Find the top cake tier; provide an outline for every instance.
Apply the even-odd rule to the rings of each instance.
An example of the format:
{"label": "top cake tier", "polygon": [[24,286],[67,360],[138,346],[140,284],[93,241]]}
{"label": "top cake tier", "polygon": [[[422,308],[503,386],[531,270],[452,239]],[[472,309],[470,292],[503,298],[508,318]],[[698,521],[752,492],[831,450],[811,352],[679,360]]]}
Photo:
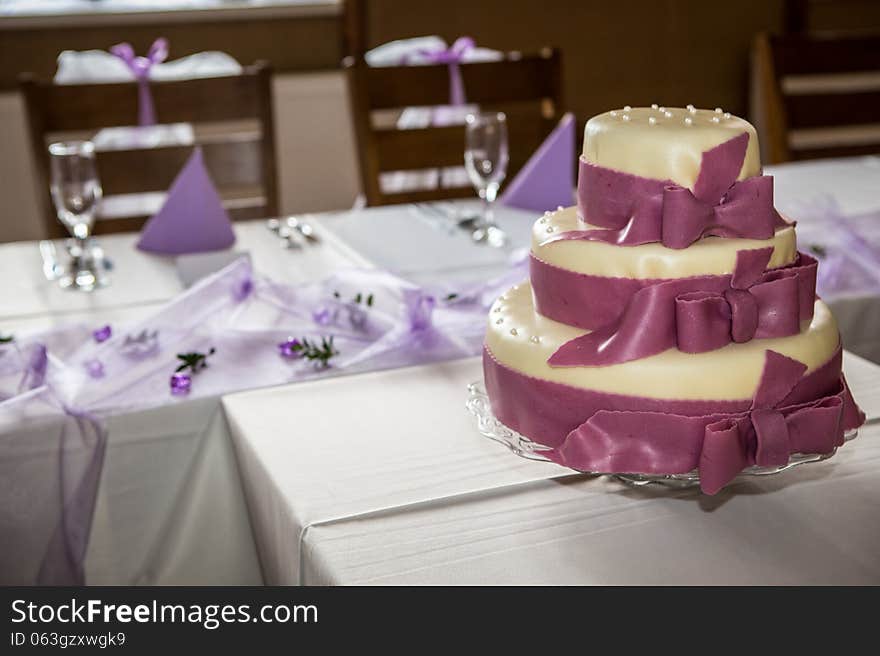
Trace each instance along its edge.
{"label": "top cake tier", "polygon": [[743,133],[751,135],[738,180],[762,174],[757,136],[754,127],[746,121],[720,109],[710,110],[697,109],[691,106],[684,108],[668,108],[655,105],[649,107],[624,108],[607,112],[594,117],[586,123],[583,156],[589,162],[599,166],[643,177],[659,180],[668,180],[692,190],[700,171],[703,153]]}

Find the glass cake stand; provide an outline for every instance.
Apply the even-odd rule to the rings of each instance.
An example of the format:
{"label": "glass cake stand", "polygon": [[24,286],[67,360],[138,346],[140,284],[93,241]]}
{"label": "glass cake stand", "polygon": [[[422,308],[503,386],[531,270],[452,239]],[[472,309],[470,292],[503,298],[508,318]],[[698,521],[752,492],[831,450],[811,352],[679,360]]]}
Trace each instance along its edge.
{"label": "glass cake stand", "polygon": [[[478,431],[484,436],[502,444],[522,458],[539,461],[549,461],[543,453],[550,450],[550,447],[539,444],[509,428],[497,419],[492,412],[488,396],[483,381],[477,381],[468,385],[468,399],[465,407],[476,417]],[[678,489],[698,486],[700,482],[698,470],[680,474],[655,474],[590,472],[574,469],[582,473],[597,475],[609,475],[629,485],[637,487],[655,485]],[[766,467],[754,466],[744,469],[737,478],[745,476],[763,476],[776,474],[801,465],[823,461],[834,455],[836,450],[825,454],[792,454],[787,465]],[[845,433],[844,442],[854,439],[859,432],[856,428]]]}

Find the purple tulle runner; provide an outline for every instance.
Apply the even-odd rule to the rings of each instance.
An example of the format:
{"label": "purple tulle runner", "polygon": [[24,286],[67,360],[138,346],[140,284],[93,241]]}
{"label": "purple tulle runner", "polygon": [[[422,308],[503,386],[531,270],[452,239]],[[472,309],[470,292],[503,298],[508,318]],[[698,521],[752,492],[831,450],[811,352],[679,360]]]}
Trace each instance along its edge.
{"label": "purple tulle runner", "polygon": [[[344,372],[351,373],[477,355],[482,347],[486,314],[495,297],[526,275],[525,259],[495,281],[454,288],[423,288],[379,270],[347,270],[319,283],[286,285],[254,275],[248,259],[242,258],[201,282],[145,320],[100,331],[102,341],[96,341],[92,332],[103,327],[74,325],[0,345],[0,499],[0,528],[4,537],[0,583],[84,584],[83,565],[107,440],[106,418],[118,414],[253,388],[281,384]],[[327,367],[317,366],[304,358],[285,358],[277,346],[293,338],[315,340],[332,336],[336,354]],[[204,367],[190,373],[189,394],[174,395],[168,384],[182,353],[206,353],[215,348]]]}

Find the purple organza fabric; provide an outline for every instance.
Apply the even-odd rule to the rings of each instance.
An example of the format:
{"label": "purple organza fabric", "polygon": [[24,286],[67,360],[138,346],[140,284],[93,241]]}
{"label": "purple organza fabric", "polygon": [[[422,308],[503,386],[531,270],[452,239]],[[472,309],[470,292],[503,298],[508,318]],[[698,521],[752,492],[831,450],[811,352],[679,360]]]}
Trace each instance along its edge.
{"label": "purple organza fabric", "polygon": [[[437,64],[444,64],[448,66],[450,83],[449,104],[453,106],[462,106],[466,101],[464,86],[461,74],[460,65],[467,53],[476,47],[475,41],[470,37],[464,36],[458,38],[449,48],[436,50],[424,49],[418,52],[430,62]],[[405,59],[402,63],[406,64]]]}
{"label": "purple organza fabric", "polygon": [[[352,373],[475,355],[481,353],[486,313],[500,292],[527,275],[525,257],[497,280],[456,288],[423,288],[379,270],[347,270],[318,283],[287,285],[254,275],[248,259],[242,258],[187,291],[151,316],[130,325],[113,325],[111,338],[96,343],[90,327],[75,325],[0,346],[0,528],[4,537],[0,574],[1,583],[83,584],[83,564],[107,439],[105,419],[112,415],[237,391],[342,373]],[[317,340],[332,336],[339,354],[323,369],[301,358],[284,358],[277,345],[291,338]],[[170,378],[178,364],[177,353],[215,350],[206,368],[192,374],[191,392],[183,397],[171,393]]]}
{"label": "purple organza fabric", "polygon": [[138,83],[139,98],[138,123],[142,126],[156,125],[156,115],[151,92],[149,86],[149,80],[150,70],[155,64],[163,62],[168,56],[168,40],[160,37],[154,41],[149,50],[147,56],[136,56],[133,47],[127,42],[117,44],[111,47],[110,52],[122,60],[129,68]]}
{"label": "purple organza fabric", "polygon": [[819,197],[790,208],[799,217],[798,242],[800,249],[810,253],[820,261],[817,282],[817,291],[824,298],[831,300],[839,297],[880,293],[880,212],[845,217],[832,197]]}

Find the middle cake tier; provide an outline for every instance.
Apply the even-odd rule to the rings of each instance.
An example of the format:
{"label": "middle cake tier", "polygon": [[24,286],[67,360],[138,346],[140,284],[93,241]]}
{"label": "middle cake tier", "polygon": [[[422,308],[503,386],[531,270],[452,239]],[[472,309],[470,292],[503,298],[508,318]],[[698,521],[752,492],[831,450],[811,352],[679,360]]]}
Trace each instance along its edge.
{"label": "middle cake tier", "polygon": [[673,348],[642,359],[599,367],[552,367],[547,360],[564,344],[588,332],[544,317],[535,312],[530,284],[523,283],[510,289],[495,302],[489,315],[486,345],[493,358],[499,363],[528,376],[590,390],[661,399],[690,399],[713,400],[750,399],[756,390],[765,363],[765,351],[769,349],[804,363],[812,371],[829,361],[839,346],[838,328],[831,312],[821,300],[815,300],[812,319],[802,321],[800,333],[786,337],[757,339],[742,343],[731,343],[724,347],[704,353],[686,353]]}
{"label": "middle cake tier", "polygon": [[560,235],[590,228],[578,218],[576,206],[546,213],[534,223],[532,234],[530,272],[537,312],[562,322],[588,329],[597,328],[618,317],[633,294],[644,287],[663,281],[701,276],[729,275],[734,271],[738,251],[773,248],[767,267],[773,269],[799,264],[798,254],[794,224],[778,228],[772,238],[763,240],[711,237],[704,238],[685,249],[668,248],[659,243],[625,246],[599,241],[559,239]]}

